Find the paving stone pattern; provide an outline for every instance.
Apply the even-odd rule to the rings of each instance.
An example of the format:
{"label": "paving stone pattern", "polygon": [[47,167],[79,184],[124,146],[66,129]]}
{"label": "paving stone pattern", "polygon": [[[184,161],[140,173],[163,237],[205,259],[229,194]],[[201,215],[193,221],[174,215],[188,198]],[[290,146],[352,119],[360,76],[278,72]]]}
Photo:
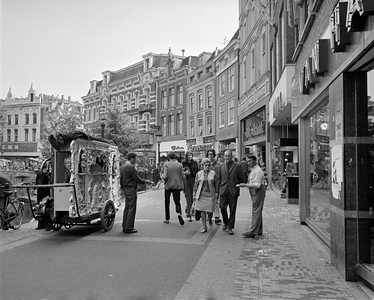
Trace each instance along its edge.
{"label": "paving stone pattern", "polygon": [[298,205],[289,205],[283,200],[277,200],[272,190],[267,196],[263,214],[264,220],[264,236],[253,239],[243,239],[241,251],[239,258],[238,268],[235,277],[232,299],[351,299],[359,299],[353,293],[336,269],[325,255],[308,236],[298,221]]}

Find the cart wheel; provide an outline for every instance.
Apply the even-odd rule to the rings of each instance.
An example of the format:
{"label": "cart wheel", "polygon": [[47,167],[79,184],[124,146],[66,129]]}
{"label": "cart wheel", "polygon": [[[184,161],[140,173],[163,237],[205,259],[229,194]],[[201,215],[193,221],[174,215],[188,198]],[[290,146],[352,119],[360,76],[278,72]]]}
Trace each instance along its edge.
{"label": "cart wheel", "polygon": [[103,205],[103,207],[100,213],[101,224],[102,228],[106,231],[108,231],[113,227],[115,218],[116,210],[115,206],[112,200],[107,200]]}
{"label": "cart wheel", "polygon": [[58,223],[52,223],[52,229],[56,231],[61,229],[62,228],[62,224]]}

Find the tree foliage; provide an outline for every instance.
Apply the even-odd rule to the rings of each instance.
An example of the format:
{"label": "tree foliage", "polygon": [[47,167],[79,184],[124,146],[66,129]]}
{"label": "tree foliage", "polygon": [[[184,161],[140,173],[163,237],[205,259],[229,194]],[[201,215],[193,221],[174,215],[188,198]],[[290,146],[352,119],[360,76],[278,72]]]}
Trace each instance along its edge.
{"label": "tree foliage", "polygon": [[[126,157],[128,153],[137,149],[148,143],[144,135],[140,134],[136,125],[133,123],[128,115],[122,112],[116,107],[108,107],[104,117],[105,118],[104,139],[108,140],[112,142],[117,145],[122,156]],[[88,133],[97,136],[101,136],[102,130],[102,126],[96,126]]]}
{"label": "tree foliage", "polygon": [[43,157],[50,157],[52,153],[50,144],[47,138],[51,135],[56,135],[56,133],[60,133],[64,134],[76,131],[82,129],[83,122],[82,117],[77,111],[73,110],[71,106],[65,106],[67,107],[60,108],[49,113],[44,111],[45,116],[43,122],[41,138],[40,142],[42,146],[41,150]]}

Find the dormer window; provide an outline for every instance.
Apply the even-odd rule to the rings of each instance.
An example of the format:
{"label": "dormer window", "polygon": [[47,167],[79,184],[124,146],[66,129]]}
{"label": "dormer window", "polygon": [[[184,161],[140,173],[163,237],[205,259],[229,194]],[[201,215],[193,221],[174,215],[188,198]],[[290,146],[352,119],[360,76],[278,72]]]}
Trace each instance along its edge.
{"label": "dormer window", "polygon": [[145,60],[145,71],[149,70],[150,66],[150,59],[148,58],[146,59]]}

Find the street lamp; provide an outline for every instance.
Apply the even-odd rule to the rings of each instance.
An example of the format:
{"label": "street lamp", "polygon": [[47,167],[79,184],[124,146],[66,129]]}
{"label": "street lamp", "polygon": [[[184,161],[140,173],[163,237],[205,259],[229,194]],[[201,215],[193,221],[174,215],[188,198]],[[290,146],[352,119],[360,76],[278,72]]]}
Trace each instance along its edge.
{"label": "street lamp", "polygon": [[103,118],[101,120],[101,130],[102,128],[101,134],[101,136],[104,140],[104,132],[106,124],[106,120],[107,119]]}
{"label": "street lamp", "polygon": [[158,159],[157,163],[160,163],[160,146],[161,142],[162,134],[159,133],[154,136],[156,136],[156,140],[158,147]]}

